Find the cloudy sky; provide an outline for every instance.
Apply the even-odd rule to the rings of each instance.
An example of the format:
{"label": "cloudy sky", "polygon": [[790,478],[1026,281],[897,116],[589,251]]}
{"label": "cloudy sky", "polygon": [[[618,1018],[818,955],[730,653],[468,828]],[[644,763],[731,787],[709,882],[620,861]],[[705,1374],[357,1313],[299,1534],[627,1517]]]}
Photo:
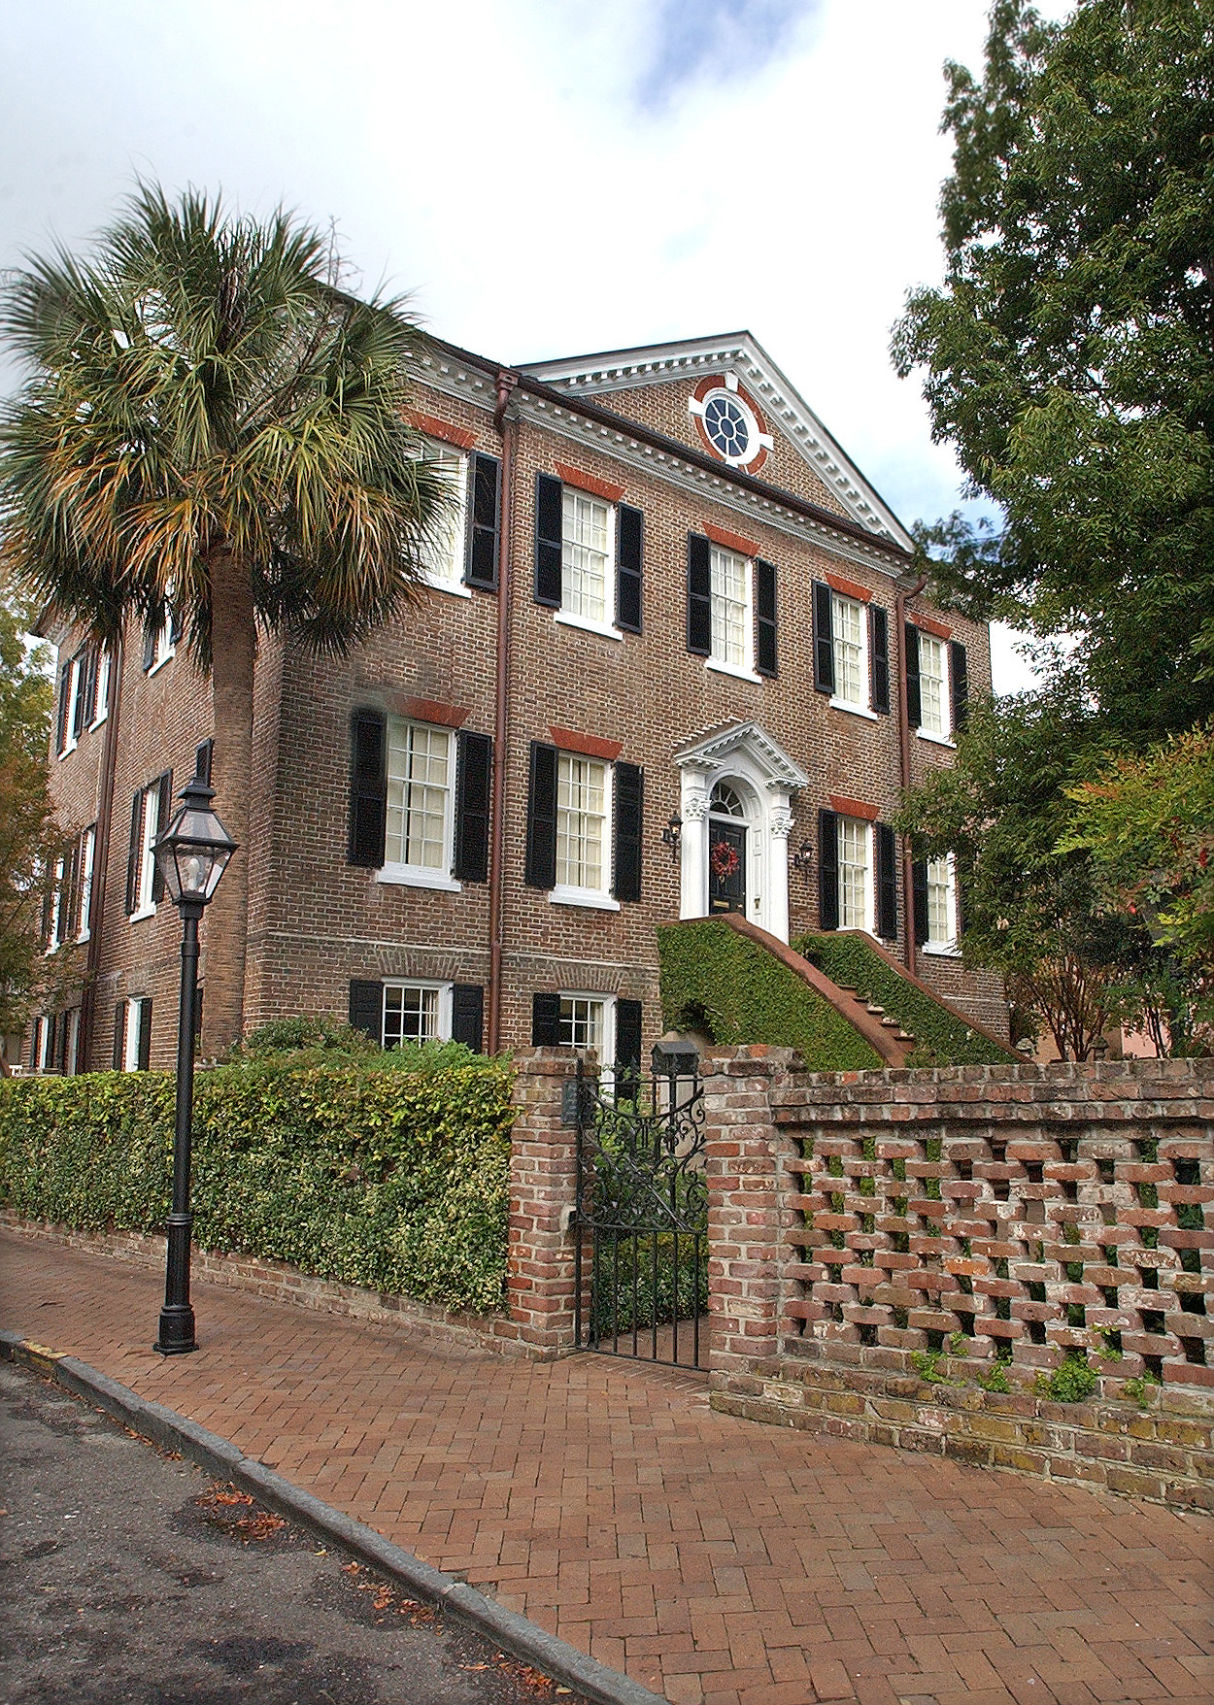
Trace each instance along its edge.
{"label": "cloudy sky", "polygon": [[[281,202],[334,231],[357,281],[408,293],[435,333],[508,363],[749,328],[904,520],[933,519],[956,506],[960,476],[948,447],[933,446],[917,381],[898,382],[888,360],[889,331],[910,286],[939,277],[936,201],[950,146],[938,132],[946,58],[980,66],[986,0],[433,0],[0,0],[4,66],[0,121],[0,268],[58,241],[82,249],[138,176],[220,190],[240,209],[261,213]],[[996,645],[997,685],[1010,690],[1027,677],[1003,636]]]}

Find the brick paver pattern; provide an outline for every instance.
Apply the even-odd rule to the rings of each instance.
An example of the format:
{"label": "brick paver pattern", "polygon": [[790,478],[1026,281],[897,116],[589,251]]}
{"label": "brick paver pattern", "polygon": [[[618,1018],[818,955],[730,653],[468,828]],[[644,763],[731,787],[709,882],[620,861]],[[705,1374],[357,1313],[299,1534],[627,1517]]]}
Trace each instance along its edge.
{"label": "brick paver pattern", "polygon": [[846,1699],[879,1705],[1042,1705],[1214,1698],[1211,1521],[1110,1495],[742,1421],[712,1412],[700,1378],[589,1354],[540,1365],[426,1345],[403,1330],[351,1322],[209,1283],[194,1286],[201,1353],[165,1361],[151,1351],[162,1290],[156,1272],[0,1232],[0,1324],[88,1363],[231,1440],[245,1453],[444,1570],[452,1571],[571,1643],[682,1705],[801,1705]]}

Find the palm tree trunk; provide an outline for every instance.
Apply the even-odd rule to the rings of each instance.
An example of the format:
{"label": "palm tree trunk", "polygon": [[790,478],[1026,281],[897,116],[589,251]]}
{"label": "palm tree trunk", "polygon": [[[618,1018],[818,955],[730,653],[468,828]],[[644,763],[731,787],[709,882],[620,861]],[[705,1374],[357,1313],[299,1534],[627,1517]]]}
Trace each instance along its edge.
{"label": "palm tree trunk", "polygon": [[203,1057],[215,1057],[242,1035],[247,939],[250,799],[252,779],[252,737],[256,628],[249,573],[228,550],[216,550],[210,560],[212,631],[211,687],[214,741],[212,784],[216,793],[214,808],[238,846],[206,915],[202,1047]]}

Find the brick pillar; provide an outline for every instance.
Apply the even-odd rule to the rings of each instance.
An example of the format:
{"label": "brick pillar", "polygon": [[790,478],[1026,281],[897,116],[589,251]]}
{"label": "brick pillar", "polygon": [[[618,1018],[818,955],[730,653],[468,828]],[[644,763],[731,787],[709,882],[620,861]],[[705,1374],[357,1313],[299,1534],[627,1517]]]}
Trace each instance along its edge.
{"label": "brick pillar", "polygon": [[712,1051],[703,1061],[706,1132],[705,1159],[708,1194],[709,1302],[712,1319],[710,1366],[712,1386],[725,1385],[729,1374],[744,1370],[757,1358],[775,1356],[779,1347],[782,1265],[789,1257],[781,1232],[790,1213],[785,1207],[789,1186],[782,1161],[794,1146],[773,1127],[772,1091],[775,1080],[786,1076],[795,1057],[794,1050],[753,1045]]}
{"label": "brick pillar", "polygon": [[512,1133],[507,1284],[509,1315],[518,1338],[546,1358],[574,1349],[574,1237],[567,1224],[576,1199],[576,1130],[563,1122],[564,1086],[576,1078],[576,1060],[566,1048],[538,1048],[516,1054],[513,1102],[518,1111]]}

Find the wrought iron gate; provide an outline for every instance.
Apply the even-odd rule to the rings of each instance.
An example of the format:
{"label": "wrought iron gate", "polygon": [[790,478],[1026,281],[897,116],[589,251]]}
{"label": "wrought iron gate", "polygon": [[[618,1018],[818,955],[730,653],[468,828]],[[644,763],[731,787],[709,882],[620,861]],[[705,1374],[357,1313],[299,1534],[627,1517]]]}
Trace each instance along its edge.
{"label": "wrought iron gate", "polygon": [[575,1325],[578,1348],[687,1367],[708,1365],[707,1195],[704,1171],[704,1114],[702,1086],[697,1076],[641,1077],[632,1068],[620,1068],[609,1081],[585,1075],[580,1061],[576,1086],[577,1204],[575,1212]]}

